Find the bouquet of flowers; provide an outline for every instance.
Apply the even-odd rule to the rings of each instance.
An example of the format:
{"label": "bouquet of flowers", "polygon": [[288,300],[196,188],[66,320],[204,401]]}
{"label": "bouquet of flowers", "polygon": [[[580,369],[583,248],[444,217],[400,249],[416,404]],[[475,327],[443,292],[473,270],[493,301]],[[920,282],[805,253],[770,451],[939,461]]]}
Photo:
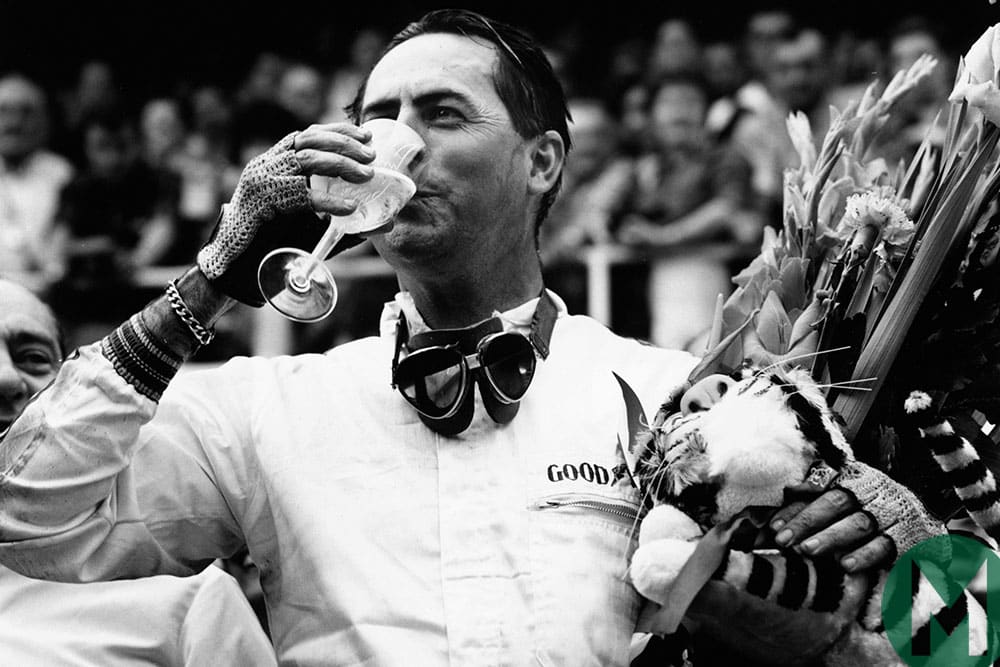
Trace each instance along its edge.
{"label": "bouquet of flowers", "polygon": [[[814,379],[826,389],[828,400],[845,421],[845,431],[859,456],[908,477],[893,427],[905,393],[915,388],[933,392],[965,436],[985,450],[995,449],[1000,413],[1000,227],[998,142],[1000,126],[1000,28],[993,26],[976,41],[960,63],[955,88],[939,114],[948,121],[943,143],[928,135],[910,162],[891,165],[870,150],[895,106],[937,63],[927,55],[896,75],[879,94],[875,83],[843,110],[831,109],[831,125],[819,147],[814,144],[807,117],[797,112],[786,123],[802,164],[785,172],[782,228],[766,231],[760,255],[734,279],[736,291],[718,306],[708,346],[731,368],[747,357],[766,362],[792,359],[811,368]],[[983,450],[987,464],[1000,457]]]}

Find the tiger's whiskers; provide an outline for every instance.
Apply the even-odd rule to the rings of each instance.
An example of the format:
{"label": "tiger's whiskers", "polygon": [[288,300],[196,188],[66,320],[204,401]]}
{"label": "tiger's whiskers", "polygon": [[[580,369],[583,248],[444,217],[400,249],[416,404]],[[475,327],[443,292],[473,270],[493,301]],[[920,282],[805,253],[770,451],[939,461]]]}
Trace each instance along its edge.
{"label": "tiger's whiskers", "polygon": [[877,380],[877,377],[870,377],[868,378],[862,378],[831,383],[817,384],[816,386],[820,388],[837,388],[861,391],[872,391],[872,388],[868,387],[852,386],[857,383],[866,382],[873,382]]}
{"label": "tiger's whiskers", "polygon": [[[818,384],[813,386],[820,388],[836,388],[857,391],[872,391],[871,387],[865,387],[853,386],[853,383],[862,382],[869,382],[878,379],[873,377],[871,378],[862,378],[855,380],[850,380],[834,383]],[[780,385],[774,385],[780,387],[792,387],[796,386],[793,382]],[[798,390],[787,395],[797,395],[802,395],[802,389]]]}
{"label": "tiger's whiskers", "polygon": [[773,368],[784,365],[796,360],[804,359],[846,350],[850,349],[850,346],[843,346],[834,348],[795,355],[777,360],[771,364],[756,371],[756,374],[762,374]]}

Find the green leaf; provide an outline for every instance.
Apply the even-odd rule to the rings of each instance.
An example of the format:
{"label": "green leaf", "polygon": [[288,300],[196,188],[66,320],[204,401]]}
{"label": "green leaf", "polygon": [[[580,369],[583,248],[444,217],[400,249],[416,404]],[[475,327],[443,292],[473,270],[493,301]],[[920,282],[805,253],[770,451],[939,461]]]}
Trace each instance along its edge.
{"label": "green leaf", "polygon": [[927,225],[927,229],[912,262],[887,305],[884,314],[860,354],[853,374],[853,378],[876,377],[870,392],[850,392],[838,395],[833,408],[846,420],[845,432],[851,440],[857,435],[874,401],[885,382],[902,344],[924,300],[937,278],[940,269],[950,251],[957,232],[966,222],[970,201],[974,196],[977,184],[997,142],[998,131],[994,127],[973,156],[966,160],[953,156],[954,169],[949,171],[945,178],[954,177],[954,181],[940,190],[942,202]]}
{"label": "green leaf", "polygon": [[762,342],[767,351],[777,354],[782,354],[786,352],[791,341],[792,324],[777,294],[772,291],[767,294],[759,315],[756,328]]}
{"label": "green leaf", "polygon": [[781,301],[787,310],[804,308],[811,298],[806,282],[806,278],[810,260],[801,258],[790,257],[781,263],[779,272]]}

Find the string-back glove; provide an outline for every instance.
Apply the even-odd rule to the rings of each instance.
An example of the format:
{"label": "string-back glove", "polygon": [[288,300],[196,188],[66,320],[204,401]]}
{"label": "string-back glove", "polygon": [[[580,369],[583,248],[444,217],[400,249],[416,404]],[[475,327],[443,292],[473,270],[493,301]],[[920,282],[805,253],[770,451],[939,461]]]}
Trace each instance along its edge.
{"label": "string-back glove", "polygon": [[882,472],[856,460],[850,460],[845,464],[833,483],[834,487],[840,488],[850,493],[858,502],[862,511],[870,515],[882,533],[891,540],[895,548],[897,558],[921,541],[945,533],[944,525],[931,516],[914,493]]}
{"label": "string-back glove", "polygon": [[[251,160],[243,170],[231,201],[225,205],[210,240],[198,253],[197,263],[202,272],[225,294],[243,303],[257,307],[265,304],[257,283],[257,267],[266,254],[276,248],[289,246],[311,251],[327,228],[327,223],[313,212],[308,183],[294,149],[297,132],[292,132],[264,153]],[[356,236],[345,236],[330,256],[357,244],[364,240]]]}

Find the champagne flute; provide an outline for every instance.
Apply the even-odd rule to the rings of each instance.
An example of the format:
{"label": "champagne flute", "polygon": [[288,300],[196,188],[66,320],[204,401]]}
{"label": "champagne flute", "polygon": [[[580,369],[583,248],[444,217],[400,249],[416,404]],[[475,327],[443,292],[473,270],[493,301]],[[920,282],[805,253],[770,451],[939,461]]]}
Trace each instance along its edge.
{"label": "champagne flute", "polygon": [[329,215],[329,226],[311,253],[292,247],[278,248],[267,254],[260,263],[258,271],[258,285],[266,301],[286,318],[301,322],[316,322],[328,316],[336,305],[338,294],[335,280],[323,261],[345,234],[375,233],[387,230],[394,218],[416,192],[416,185],[406,173],[412,161],[424,147],[423,141],[413,129],[403,123],[390,119],[375,119],[362,125],[372,132],[372,146],[377,156],[372,164],[374,175],[370,181],[356,184],[337,178],[313,176],[327,180],[327,191],[335,190],[338,195],[358,201],[358,208],[346,216]]}

